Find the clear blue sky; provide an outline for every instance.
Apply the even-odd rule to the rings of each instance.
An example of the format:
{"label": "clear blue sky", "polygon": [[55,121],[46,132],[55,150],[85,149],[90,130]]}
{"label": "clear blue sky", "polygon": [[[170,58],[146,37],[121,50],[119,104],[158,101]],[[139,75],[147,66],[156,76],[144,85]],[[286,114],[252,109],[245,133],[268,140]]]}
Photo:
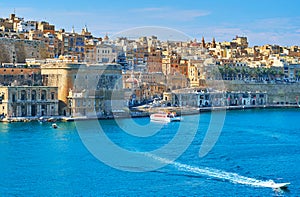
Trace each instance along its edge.
{"label": "clear blue sky", "polygon": [[43,1],[23,0],[0,2],[0,17],[6,17],[15,10],[17,15],[26,19],[24,20],[44,20],[56,25],[56,29],[63,28],[70,32],[73,25],[78,33],[86,25],[93,35],[101,37],[106,34],[112,35],[118,32],[135,27],[146,26],[158,26],[172,28],[183,32],[194,38],[200,39],[203,35],[208,41],[215,37],[217,41],[229,41],[236,35],[247,36],[251,46],[256,45],[269,44],[292,45],[300,45],[300,11],[299,13],[300,2],[296,0],[289,1],[259,0],[244,1],[240,0],[217,1],[213,0],[202,1],[190,0],[183,1],[175,0],[129,0],[125,1],[117,0],[112,1],[94,0],[77,1],[75,0],[45,0]]}

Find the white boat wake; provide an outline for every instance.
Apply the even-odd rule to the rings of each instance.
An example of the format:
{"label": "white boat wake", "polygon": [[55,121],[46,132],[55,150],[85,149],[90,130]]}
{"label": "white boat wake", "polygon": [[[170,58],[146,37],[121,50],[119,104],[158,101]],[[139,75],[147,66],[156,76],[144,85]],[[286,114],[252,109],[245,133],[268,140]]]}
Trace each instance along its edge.
{"label": "white boat wake", "polygon": [[177,162],[173,162],[167,159],[156,156],[151,154],[147,154],[147,156],[157,161],[168,164],[172,165],[181,171],[189,172],[197,174],[204,176],[216,178],[217,179],[229,181],[236,184],[241,184],[250,186],[255,187],[263,187],[277,189],[281,188],[285,188],[291,183],[276,183],[272,180],[265,181],[243,176],[236,173],[233,173],[220,170],[206,167],[205,168],[201,168],[184,164]]}

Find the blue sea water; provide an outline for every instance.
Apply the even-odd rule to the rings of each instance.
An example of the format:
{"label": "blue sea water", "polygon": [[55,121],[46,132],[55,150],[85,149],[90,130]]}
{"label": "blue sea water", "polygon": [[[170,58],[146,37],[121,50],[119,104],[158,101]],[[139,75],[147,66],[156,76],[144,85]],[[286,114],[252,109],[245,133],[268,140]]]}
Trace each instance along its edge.
{"label": "blue sea water", "polygon": [[[0,196],[300,196],[300,138],[299,109],[271,110],[262,110],[228,111],[221,134],[217,142],[210,152],[205,157],[199,157],[199,151],[211,119],[211,113],[204,113],[200,115],[185,116],[183,121],[165,124],[150,122],[149,118],[142,118],[134,119],[133,123],[142,127],[131,127],[128,119],[112,120],[105,120],[99,122],[104,132],[110,140],[120,147],[130,151],[146,152],[156,150],[171,142],[178,131],[180,124],[185,124],[192,129],[196,129],[197,132],[192,142],[180,157],[174,161],[169,161],[165,158],[149,154],[149,159],[167,163],[165,167],[147,172],[136,172],[124,171],[113,168],[100,161],[90,153],[81,139],[76,129],[77,123],[72,122],[66,123],[58,122],[59,129],[52,129],[50,123],[41,124],[37,122],[23,123],[0,124]],[[291,182],[289,189],[284,191],[268,188],[270,179],[276,182]],[[125,132],[135,128],[134,133],[145,132],[142,128],[155,129],[159,130],[150,137],[137,137]],[[92,121],[83,121],[79,124],[84,127],[89,137],[95,137],[93,132]],[[104,149],[100,151],[108,151]]]}

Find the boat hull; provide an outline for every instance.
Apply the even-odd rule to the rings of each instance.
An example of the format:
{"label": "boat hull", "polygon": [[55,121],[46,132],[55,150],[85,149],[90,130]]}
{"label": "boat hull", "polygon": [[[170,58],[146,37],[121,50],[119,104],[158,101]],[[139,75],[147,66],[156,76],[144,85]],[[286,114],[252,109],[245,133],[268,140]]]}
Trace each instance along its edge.
{"label": "boat hull", "polygon": [[150,116],[150,120],[152,121],[167,122],[172,122],[181,121],[181,117],[175,116],[171,117],[165,114],[153,114]]}

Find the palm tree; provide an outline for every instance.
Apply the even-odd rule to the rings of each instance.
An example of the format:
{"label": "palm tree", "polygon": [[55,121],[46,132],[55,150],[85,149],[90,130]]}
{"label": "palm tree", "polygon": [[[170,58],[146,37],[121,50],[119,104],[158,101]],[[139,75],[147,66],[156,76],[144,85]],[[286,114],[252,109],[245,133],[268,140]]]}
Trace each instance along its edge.
{"label": "palm tree", "polygon": [[262,72],[263,80],[265,81],[267,79],[268,75],[268,69],[266,68],[262,68]]}
{"label": "palm tree", "polygon": [[[237,79],[241,80],[241,75],[240,77],[241,71],[242,70],[238,67],[235,67],[234,70],[236,77],[235,75],[236,79],[239,78]],[[239,77],[237,77],[237,76],[238,76]]]}
{"label": "palm tree", "polygon": [[211,75],[212,74],[211,78],[215,80],[220,80],[222,77],[223,68],[221,67],[216,67],[218,68],[213,68],[212,71]]}
{"label": "palm tree", "polygon": [[246,77],[247,71],[247,69],[243,67],[241,70],[242,79],[243,81]]}
{"label": "palm tree", "polygon": [[273,80],[276,78],[277,70],[273,68],[269,68],[269,78]]}
{"label": "palm tree", "polygon": [[225,79],[226,70],[225,67],[221,66],[217,67],[219,68],[219,71],[222,79]]}
{"label": "palm tree", "polygon": [[277,76],[278,74],[281,79],[285,76],[285,75],[283,71],[282,70],[278,70],[277,72]]}

